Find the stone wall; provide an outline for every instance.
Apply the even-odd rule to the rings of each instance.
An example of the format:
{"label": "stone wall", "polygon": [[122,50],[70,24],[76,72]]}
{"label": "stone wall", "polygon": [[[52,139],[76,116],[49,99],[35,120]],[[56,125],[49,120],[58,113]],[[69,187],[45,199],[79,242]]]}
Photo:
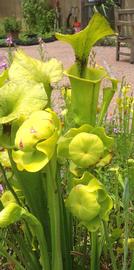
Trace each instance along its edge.
{"label": "stone wall", "polygon": [[7,16],[12,17],[10,16],[20,17],[21,15],[21,0],[0,0],[0,18],[9,17]]}
{"label": "stone wall", "polygon": [[125,8],[134,8],[134,0],[125,0]]}
{"label": "stone wall", "polygon": [[134,0],[121,0],[121,7],[124,8],[129,8],[127,9],[131,8],[134,8]]}

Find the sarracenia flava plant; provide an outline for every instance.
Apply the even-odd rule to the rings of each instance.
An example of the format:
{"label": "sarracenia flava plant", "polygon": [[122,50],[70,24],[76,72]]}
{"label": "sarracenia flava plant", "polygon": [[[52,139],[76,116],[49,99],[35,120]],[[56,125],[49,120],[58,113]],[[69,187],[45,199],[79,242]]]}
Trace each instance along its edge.
{"label": "sarracenia flava plant", "polygon": [[[113,152],[113,139],[106,135],[104,128],[100,126],[116,88],[117,83],[115,79],[110,79],[113,87],[105,89],[100,115],[98,122],[99,127],[95,127],[97,120],[96,116],[100,84],[103,78],[108,77],[107,72],[102,68],[88,68],[87,65],[89,53],[94,43],[105,36],[114,34],[107,21],[98,13],[93,16],[87,27],[79,33],[72,36],[57,34],[58,39],[69,41],[75,50],[76,62],[67,73],[70,77],[72,88],[71,102],[74,118],[78,127],[73,127],[61,136],[61,125],[58,117],[51,107],[51,101],[52,83],[58,82],[62,77],[63,72],[61,63],[55,59],[51,59],[45,63],[27,56],[23,51],[18,50],[15,54],[13,61],[9,70],[0,77],[0,146],[4,149],[4,154],[8,155],[10,162],[2,162],[0,164],[5,190],[0,198],[0,228],[11,228],[16,225],[17,230],[13,245],[11,240],[4,244],[4,240],[0,246],[0,254],[13,262],[17,270],[74,270],[72,255],[73,247],[73,219],[70,213],[88,230],[91,249],[90,259],[91,265],[91,270],[99,269],[99,256],[97,250],[97,238],[98,232],[105,228],[113,203],[104,186],[94,175],[96,168],[105,166],[110,163]],[[61,176],[66,169],[59,164],[69,164],[70,178],[64,190],[61,181]],[[112,269],[117,269],[111,248]],[[7,252],[11,244],[12,255]],[[5,168],[8,163],[8,174]]]}
{"label": "sarracenia flava plant", "polygon": [[[71,93],[71,106],[72,116],[77,126],[78,125],[88,123],[92,125],[101,124],[104,117],[107,111],[110,102],[117,88],[117,81],[113,78],[109,78],[108,72],[104,68],[100,67],[88,67],[88,58],[92,48],[95,43],[99,40],[103,38],[108,35],[113,35],[114,33],[106,19],[97,12],[92,18],[86,28],[80,32],[73,35],[64,35],[56,32],[56,37],[60,40],[69,43],[72,47],[74,51],[75,57],[75,64],[68,69],[65,73],[69,78],[70,80],[72,90]],[[101,109],[99,119],[96,118],[99,98],[100,87],[101,83],[104,78],[108,78],[111,82],[112,86],[104,90],[104,95],[103,100],[101,105]]]}

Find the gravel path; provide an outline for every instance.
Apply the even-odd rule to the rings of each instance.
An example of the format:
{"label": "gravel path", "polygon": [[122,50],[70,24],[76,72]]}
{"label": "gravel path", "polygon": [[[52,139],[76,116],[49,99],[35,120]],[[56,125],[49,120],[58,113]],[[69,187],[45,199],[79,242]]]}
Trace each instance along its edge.
{"label": "gravel path", "polygon": [[[120,61],[118,63],[115,59],[115,47],[95,47],[96,57],[96,63],[103,66],[110,72],[111,76],[118,78],[119,81],[121,81],[122,77],[125,76],[127,82],[128,82],[132,85],[132,89],[134,92],[134,64],[130,64],[129,61],[129,57],[125,56],[122,56]],[[57,58],[57,59],[62,61],[64,68],[66,69],[71,66],[74,62],[74,56],[72,48],[67,44],[59,41],[57,41],[50,43],[46,43],[45,46],[46,53],[48,58],[53,57]],[[23,46],[25,47],[21,47],[25,52],[34,57],[39,58],[40,58],[39,53],[38,46]],[[55,91],[54,94],[54,100],[56,108],[57,111],[59,107],[59,103],[62,106],[63,103],[59,91]],[[7,49],[1,47],[0,51],[0,55],[5,55],[5,57],[7,53]],[[65,76],[60,84],[60,85],[64,85],[69,83],[69,81]],[[123,48],[123,50],[127,51],[128,49],[127,48]]]}
{"label": "gravel path", "polygon": [[[130,64],[129,61],[129,57],[125,56],[121,56],[121,61],[117,62],[115,59],[115,47],[95,47],[97,63],[110,69],[113,75],[120,79],[123,77],[121,76],[126,76],[127,81],[129,81],[133,86],[134,88],[134,64]],[[45,47],[48,57],[54,57],[62,61],[63,64],[65,69],[72,65],[74,61],[74,56],[72,48],[67,44],[59,41],[55,41],[55,42],[45,44]],[[39,58],[39,55],[38,46],[25,46],[23,47],[22,47],[28,54],[37,58]],[[4,48],[0,48],[0,55],[4,54],[5,56],[7,50]],[[126,51],[128,49],[126,48],[122,48]]]}

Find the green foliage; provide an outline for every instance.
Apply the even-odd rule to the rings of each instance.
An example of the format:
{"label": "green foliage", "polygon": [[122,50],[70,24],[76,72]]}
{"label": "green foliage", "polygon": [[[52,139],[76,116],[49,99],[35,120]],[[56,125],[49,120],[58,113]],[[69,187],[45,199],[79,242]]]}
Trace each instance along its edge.
{"label": "green foliage", "polygon": [[6,35],[5,34],[4,24],[3,20],[0,20],[0,37],[4,38],[2,37]]}
{"label": "green foliage", "polygon": [[16,81],[20,82],[21,80],[26,82],[29,80],[36,83],[43,83],[48,99],[48,103],[50,103],[51,92],[51,88],[50,85],[57,82],[61,79],[63,70],[62,63],[59,61],[53,58],[46,62],[45,63],[26,55],[23,51],[19,50],[15,53],[15,55],[13,63],[10,68],[9,74],[9,78]]}
{"label": "green foliage", "polygon": [[35,0],[23,0],[22,3],[23,16],[29,31],[32,32],[43,33],[52,31],[54,28],[55,13],[54,10],[49,8],[46,2],[47,1]]}
{"label": "green foliage", "polygon": [[[1,124],[8,123],[23,116],[27,115],[28,116],[31,112],[37,110],[37,108],[39,109],[43,109],[45,105],[46,107],[47,101],[47,97],[44,89],[42,84],[35,84],[33,81],[21,84],[15,83],[17,82],[11,82],[11,81],[7,83],[0,89],[1,102],[0,115],[0,122]],[[28,107],[29,101],[31,105],[30,105],[29,109]]]}
{"label": "green foliage", "polygon": [[3,24],[4,22],[4,28],[6,33],[19,32],[20,32],[21,28],[21,21],[18,20],[14,17],[9,17],[5,19],[4,20]]}

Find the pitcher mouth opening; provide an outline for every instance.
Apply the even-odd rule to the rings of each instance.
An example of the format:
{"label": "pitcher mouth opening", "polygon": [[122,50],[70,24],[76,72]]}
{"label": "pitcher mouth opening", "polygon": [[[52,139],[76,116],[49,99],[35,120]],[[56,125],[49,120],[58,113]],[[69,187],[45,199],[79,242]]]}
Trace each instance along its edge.
{"label": "pitcher mouth opening", "polygon": [[68,70],[64,71],[64,74],[70,78],[72,78],[85,82],[91,82],[95,83],[100,82],[103,78],[108,77],[108,74],[106,70],[102,67],[95,68],[93,67],[86,67],[84,77],[80,77],[79,70],[77,64],[75,64],[71,66]]}

